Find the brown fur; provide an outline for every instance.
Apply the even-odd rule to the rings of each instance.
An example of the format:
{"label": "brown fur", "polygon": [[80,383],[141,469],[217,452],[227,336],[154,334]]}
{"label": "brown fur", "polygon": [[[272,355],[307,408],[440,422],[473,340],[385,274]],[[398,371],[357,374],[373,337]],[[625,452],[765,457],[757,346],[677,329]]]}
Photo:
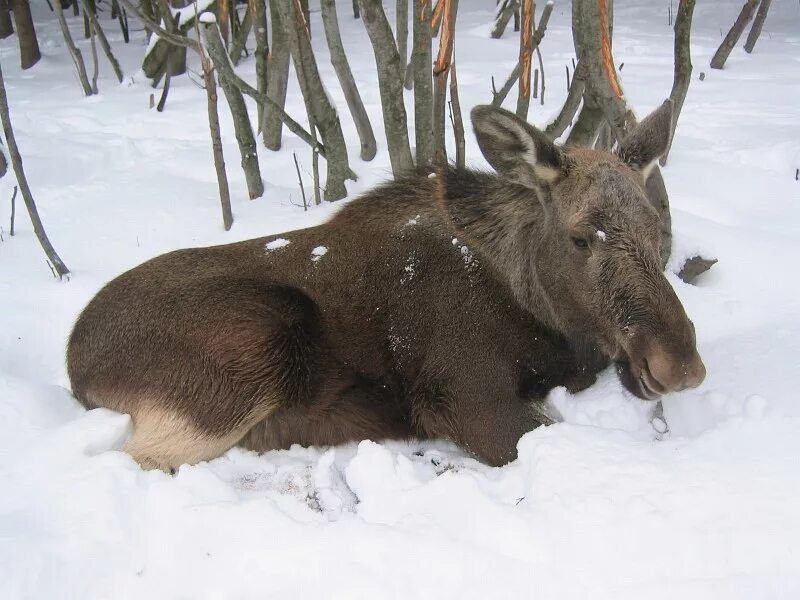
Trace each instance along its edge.
{"label": "brown fur", "polygon": [[[292,445],[332,445],[365,438],[446,437],[493,465],[514,459],[519,436],[550,419],[542,401],[555,385],[582,390],[611,359],[619,363],[622,381],[643,398],[700,383],[704,372],[694,347],[694,329],[658,266],[658,221],[645,198],[640,170],[656,157],[634,133],[636,160],[632,168],[613,155],[584,149],[560,149],[507,111],[478,107],[472,116],[481,149],[501,175],[449,169],[432,178],[422,173],[387,184],[350,203],[325,225],[223,246],[180,250],[155,258],[118,277],[103,288],[81,314],[69,341],[67,358],[74,394],[87,407],[103,406],[132,414],[134,433],[126,448],[143,466],[165,468],[215,457],[236,444],[259,451]],[[291,243],[269,251],[264,245],[280,237]],[[323,256],[311,255],[318,245],[328,248]],[[575,247],[576,236],[587,241],[587,248]]]}

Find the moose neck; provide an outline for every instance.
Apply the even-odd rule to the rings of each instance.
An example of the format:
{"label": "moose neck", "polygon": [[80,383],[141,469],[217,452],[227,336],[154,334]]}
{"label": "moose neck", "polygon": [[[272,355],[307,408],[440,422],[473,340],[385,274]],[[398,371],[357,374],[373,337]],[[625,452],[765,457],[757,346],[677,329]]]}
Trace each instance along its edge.
{"label": "moose neck", "polygon": [[541,245],[547,238],[549,219],[540,197],[541,192],[512,183],[494,174],[474,171],[449,169],[441,177],[443,181],[442,199],[456,232],[487,262],[498,277],[510,290],[520,305],[543,324],[567,337],[571,337],[541,282],[535,267],[535,259]]}

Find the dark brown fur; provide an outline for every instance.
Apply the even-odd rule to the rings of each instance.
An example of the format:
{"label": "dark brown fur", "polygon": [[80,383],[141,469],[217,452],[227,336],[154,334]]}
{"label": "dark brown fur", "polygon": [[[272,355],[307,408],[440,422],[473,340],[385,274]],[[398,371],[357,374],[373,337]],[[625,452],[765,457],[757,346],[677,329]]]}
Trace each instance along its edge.
{"label": "dark brown fur", "polygon": [[[236,443],[258,451],[302,445],[331,445],[368,438],[446,437],[493,465],[513,460],[520,435],[551,419],[542,402],[552,387],[585,388],[612,359],[619,362],[624,384],[645,398],[702,381],[692,326],[658,267],[658,220],[644,198],[642,176],[613,155],[584,150],[562,151],[507,112],[481,108],[472,113],[481,148],[500,175],[450,169],[431,178],[423,173],[381,186],[345,207],[328,224],[225,246],[179,250],[153,259],[118,277],[102,289],[82,313],[69,340],[67,361],[74,394],[87,407],[104,406],[131,414],[135,430],[127,448],[144,466],[166,468],[215,457]],[[575,231],[589,237],[602,228],[607,240],[589,239],[590,248],[575,248]],[[637,168],[656,158],[637,139]],[[279,237],[290,244],[270,251],[264,245]],[[318,245],[328,248],[323,256],[311,255]]]}

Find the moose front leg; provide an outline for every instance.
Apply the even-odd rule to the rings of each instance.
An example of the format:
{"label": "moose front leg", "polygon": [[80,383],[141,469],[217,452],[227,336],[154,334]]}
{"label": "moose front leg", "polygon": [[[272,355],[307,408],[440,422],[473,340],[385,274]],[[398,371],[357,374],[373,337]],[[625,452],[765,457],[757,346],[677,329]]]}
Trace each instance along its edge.
{"label": "moose front leg", "polygon": [[554,422],[540,401],[533,401],[521,398],[510,378],[502,385],[496,380],[470,384],[462,380],[457,385],[447,386],[436,385],[427,390],[424,398],[418,398],[415,407],[417,425],[430,437],[443,437],[451,440],[477,456],[481,460],[493,466],[500,466],[517,459],[517,443],[523,435],[541,425]]}

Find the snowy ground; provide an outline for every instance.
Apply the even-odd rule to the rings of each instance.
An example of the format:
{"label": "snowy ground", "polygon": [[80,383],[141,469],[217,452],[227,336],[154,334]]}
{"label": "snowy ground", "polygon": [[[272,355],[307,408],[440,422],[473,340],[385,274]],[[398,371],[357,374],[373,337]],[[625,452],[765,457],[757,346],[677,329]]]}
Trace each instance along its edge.
{"label": "snowy ground", "polygon": [[[552,394],[568,422],[531,432],[520,443],[520,459],[504,468],[488,469],[447,444],[364,443],[333,449],[295,449],[260,456],[236,450],[210,463],[182,468],[176,476],[143,471],[119,449],[128,431],[128,417],[104,411],[84,412],[68,393],[63,356],[65,340],[76,314],[106,280],[150,257],[178,247],[222,243],[319,223],[336,209],[329,205],[303,212],[290,153],[295,149],[307,171],[311,161],[305,145],[289,136],[278,155],[259,148],[267,189],[264,199],[248,201],[228,113],[221,111],[236,222],[227,234],[221,226],[202,92],[185,77],[175,82],[164,114],[148,109],[150,89],[137,70],[144,48],[143,32],[125,49],[117,32],[107,28],[130,80],[119,86],[103,63],[99,96],[83,99],[57,27],[43,3],[34,3],[44,59],[29,72],[20,72],[15,38],[0,42],[0,50],[16,131],[34,194],[53,242],[75,274],[68,283],[54,282],[18,200],[17,236],[8,238],[12,175],[0,180],[0,533],[0,598],[509,598],[787,599],[800,597],[800,397],[800,286],[796,277],[800,243],[800,104],[800,9],[795,2],[776,1],[753,56],[735,48],[724,71],[710,71],[707,62],[740,8],[741,0],[697,3],[693,40],[695,74],[665,175],[673,206],[676,262],[698,250],[721,261],[693,288],[669,276],[695,324],[709,378],[701,388],[665,398],[664,409],[672,434],[657,442],[648,423],[649,407],[625,394],[612,373],[580,395]],[[667,22],[668,0],[617,0],[614,48],[628,96],[641,115],[668,96],[672,75],[672,31]],[[516,60],[517,40],[488,40],[491,1],[461,0],[457,51],[464,109],[489,100],[489,74],[502,82]],[[558,2],[542,47],[547,71],[547,104],[532,103],[531,120],[542,125],[558,110],[565,94],[563,67],[572,56],[568,3]],[[362,26],[341,1],[339,21],[377,136],[383,135],[374,63]],[[373,163],[360,163],[354,127],[344,118],[352,163],[361,180],[349,188],[355,193],[389,176],[388,156],[383,148]],[[331,68],[323,57],[321,68],[335,99],[345,107]],[[311,19],[319,56],[326,57],[319,13]],[[287,107],[298,118],[305,112],[295,89]],[[466,148],[472,164],[482,163],[471,135]],[[253,62],[245,61],[240,71],[253,79]]]}

